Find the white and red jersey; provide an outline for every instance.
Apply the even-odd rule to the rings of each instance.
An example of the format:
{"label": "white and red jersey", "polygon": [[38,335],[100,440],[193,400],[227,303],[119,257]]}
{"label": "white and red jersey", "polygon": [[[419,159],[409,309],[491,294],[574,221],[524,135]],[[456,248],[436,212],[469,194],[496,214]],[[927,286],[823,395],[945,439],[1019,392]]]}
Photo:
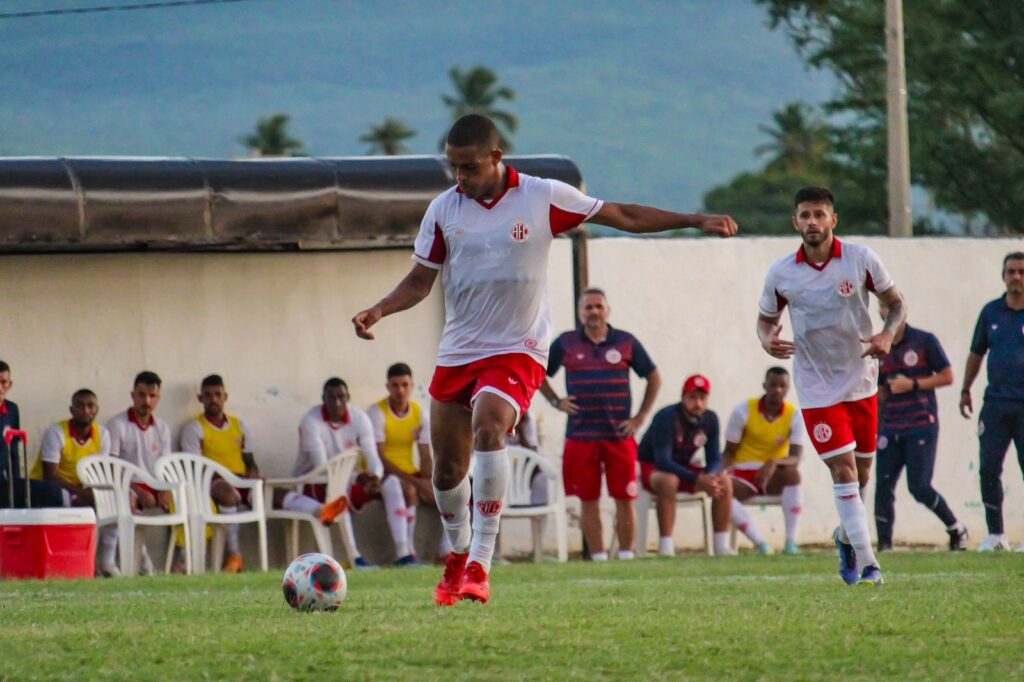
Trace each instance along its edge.
{"label": "white and red jersey", "polygon": [[869,292],[883,293],[895,284],[875,252],[866,246],[844,243],[835,238],[828,260],[818,265],[807,260],[802,246],[795,255],[789,255],[775,262],[768,271],[759,307],[762,315],[776,318],[788,304],[796,349],[794,361],[794,382],[802,409],[826,407],[872,396],[877,392],[878,360],[861,356],[866,345],[860,340],[873,336],[869,305]]}
{"label": "white and red jersey", "polygon": [[115,415],[107,422],[106,427],[110,435],[110,456],[120,457],[138,466],[152,475],[156,476],[155,463],[158,458],[171,452],[171,443],[170,430],[167,424],[153,414],[149,423],[144,428],[131,408]]}
{"label": "white and red jersey", "polygon": [[380,477],[384,476],[384,467],[377,451],[373,427],[369,418],[361,409],[347,404],[347,410],[342,422],[330,422],[326,411],[321,404],[310,409],[301,420],[299,430],[300,447],[293,475],[300,476],[327,462],[330,458],[355,448],[360,450],[365,466],[365,470]]}
{"label": "white and red jersey", "polygon": [[506,189],[491,202],[469,199],[456,186],[434,199],[426,211],[415,245],[414,261],[440,271],[447,316],[436,363],[440,366],[458,366],[501,354],[526,353],[546,367],[551,330],[547,285],[547,267],[550,244],[556,236],[583,223],[602,209],[604,202],[587,196],[566,183],[519,174],[513,167],[506,167]]}

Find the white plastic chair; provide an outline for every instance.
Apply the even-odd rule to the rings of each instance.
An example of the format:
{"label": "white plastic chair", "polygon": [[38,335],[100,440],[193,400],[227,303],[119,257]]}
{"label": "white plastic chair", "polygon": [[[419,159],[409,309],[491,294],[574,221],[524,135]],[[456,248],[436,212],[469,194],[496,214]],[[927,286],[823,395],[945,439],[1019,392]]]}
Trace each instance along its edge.
{"label": "white plastic chair", "polygon": [[[775,506],[782,507],[782,500],[781,495],[757,495],[742,502],[743,505],[749,508],[761,506]],[[738,529],[734,522],[731,526],[730,546],[736,548]]]}
{"label": "white plastic chair", "polygon": [[[677,493],[676,503],[680,507],[698,507],[702,514],[702,519],[705,553],[710,556],[713,548],[713,531],[711,511],[711,498],[702,492],[691,493]],[[636,503],[637,509],[637,530],[635,551],[636,557],[644,557],[647,552],[647,543],[650,512],[655,511],[655,497],[642,486],[640,484]]]}
{"label": "white plastic chair", "polygon": [[[510,519],[527,519],[531,520],[534,561],[542,561],[543,539],[543,528],[542,521],[549,516],[553,516],[558,561],[564,562],[568,561],[567,518],[564,492],[561,473],[549,460],[539,453],[519,446],[509,446],[508,451],[511,462],[511,476],[505,499],[505,506],[502,512],[502,521]],[[531,505],[531,483],[534,472],[539,471],[548,477],[548,505]]]}
{"label": "white plastic chair", "polygon": [[[330,501],[347,494],[351,477],[359,458],[359,450],[351,450],[330,458],[328,462],[300,477],[267,479],[265,482],[266,498],[273,501],[274,489],[283,488],[301,493],[304,485],[327,484],[326,500]],[[267,520],[285,520],[290,522],[286,527],[286,545],[291,559],[299,555],[299,531],[301,522],[308,522],[312,530],[319,552],[334,557],[333,546],[330,534],[330,528],[323,525],[317,517],[301,512],[274,508],[266,509]],[[348,531],[351,525],[345,522],[345,515],[351,513],[347,510],[334,521],[339,529],[347,559],[351,563],[356,555],[355,543]]]}
{"label": "white plastic chair", "polygon": [[[183,484],[159,481],[137,466],[120,458],[105,456],[93,455],[84,458],[77,463],[77,474],[83,484],[93,490],[98,528],[115,524],[118,532],[119,554],[119,567],[123,576],[138,574],[136,551],[136,535],[139,526],[172,526],[165,567],[165,572],[170,572],[175,534],[172,527],[179,526],[183,527],[186,552],[186,572],[191,573],[193,568],[190,553],[192,536],[188,525],[186,491]],[[170,513],[147,515],[132,514],[130,487],[132,481],[145,484],[157,491],[170,491],[173,496],[175,511]]]}
{"label": "white plastic chair", "polygon": [[[173,453],[159,458],[156,463],[157,475],[165,481],[185,484],[186,490],[187,514],[190,531],[192,535],[192,558],[193,570],[198,574],[206,571],[206,525],[214,525],[213,545],[214,553],[214,566],[218,568],[222,564],[225,533],[224,525],[247,523],[257,523],[261,570],[268,571],[266,523],[262,480],[238,477],[225,467],[204,456],[182,453]],[[250,489],[249,511],[240,511],[229,514],[217,513],[211,498],[211,488],[215,477],[220,477],[237,489]]]}

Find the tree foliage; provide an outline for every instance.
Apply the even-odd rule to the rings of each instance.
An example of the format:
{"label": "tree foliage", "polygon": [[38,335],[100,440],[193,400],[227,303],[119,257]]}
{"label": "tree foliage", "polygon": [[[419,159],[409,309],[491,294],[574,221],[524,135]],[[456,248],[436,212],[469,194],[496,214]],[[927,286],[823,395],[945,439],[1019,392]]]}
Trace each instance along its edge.
{"label": "tree foliage", "polygon": [[[1024,34],[1024,2],[1001,0],[907,0],[904,4],[904,19],[912,182],[928,190],[937,207],[978,219],[982,232],[991,234],[1024,233]],[[772,27],[783,27],[808,65],[833,72],[841,83],[841,91],[826,104],[826,111],[843,124],[828,127],[832,153],[850,171],[851,179],[867,183],[865,187],[881,191],[876,200],[885,205],[884,183],[886,172],[886,68],[884,3],[877,0],[756,0],[767,9]]]}
{"label": "tree foliage", "polygon": [[369,153],[373,155],[386,155],[390,156],[408,153],[408,149],[405,145],[404,141],[415,136],[417,131],[410,129],[402,120],[388,117],[379,125],[371,126],[370,130],[359,138],[360,141],[369,145]]}
{"label": "tree foliage", "polygon": [[267,157],[295,156],[303,154],[304,146],[301,141],[290,136],[288,129],[290,115],[279,113],[258,119],[256,130],[239,138],[240,143],[244,145],[253,155]]}
{"label": "tree foliage", "polygon": [[[502,149],[506,152],[512,151],[513,147],[510,137],[515,131],[519,122],[515,115],[498,107],[502,100],[513,101],[516,97],[514,90],[506,86],[499,86],[498,77],[491,69],[477,65],[465,71],[453,66],[449,71],[449,76],[455,91],[454,96],[443,94],[442,99],[445,106],[449,108],[452,122],[467,114],[474,113],[486,116],[495,122],[499,130]],[[445,141],[443,137],[439,149],[444,150]]]}

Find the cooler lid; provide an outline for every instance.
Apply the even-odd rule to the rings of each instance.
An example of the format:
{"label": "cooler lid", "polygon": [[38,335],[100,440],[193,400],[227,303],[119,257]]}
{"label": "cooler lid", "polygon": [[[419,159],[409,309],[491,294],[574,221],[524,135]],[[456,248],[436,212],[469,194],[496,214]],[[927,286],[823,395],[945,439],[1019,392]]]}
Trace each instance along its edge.
{"label": "cooler lid", "polygon": [[81,508],[51,508],[29,509],[0,509],[0,526],[39,525],[96,525],[96,518],[94,509],[83,507]]}

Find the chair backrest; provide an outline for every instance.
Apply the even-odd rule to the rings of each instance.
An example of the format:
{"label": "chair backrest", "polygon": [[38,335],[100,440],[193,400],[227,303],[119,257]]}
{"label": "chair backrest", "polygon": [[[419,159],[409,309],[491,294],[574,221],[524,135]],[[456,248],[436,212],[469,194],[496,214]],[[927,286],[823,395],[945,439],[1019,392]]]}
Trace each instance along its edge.
{"label": "chair backrest", "polygon": [[[531,485],[535,474],[544,473],[548,476],[549,495],[548,504],[553,503],[557,499],[557,492],[561,487],[558,483],[560,476],[558,469],[542,454],[520,446],[510,446],[508,450],[511,468],[511,476],[505,499],[505,504],[510,507],[531,506]],[[553,487],[556,491],[556,495],[551,497],[550,492]]]}
{"label": "chair backrest", "polygon": [[[152,481],[151,477],[139,467],[120,458],[107,456],[93,455],[84,458],[76,464],[77,475],[84,485],[93,489],[97,519],[104,519],[131,515],[130,495],[130,485],[134,479],[143,482]],[[96,489],[95,486],[111,486],[113,489]]]}
{"label": "chair backrest", "polygon": [[156,473],[162,481],[183,483],[188,492],[186,496],[189,514],[211,514],[215,512],[210,494],[214,476],[233,476],[227,468],[206,457],[187,453],[172,453],[158,458],[156,464]]}
{"label": "chair backrest", "polygon": [[327,474],[327,501],[331,501],[347,493],[351,477],[359,457],[359,451],[354,449],[335,456],[329,459],[326,466]]}

